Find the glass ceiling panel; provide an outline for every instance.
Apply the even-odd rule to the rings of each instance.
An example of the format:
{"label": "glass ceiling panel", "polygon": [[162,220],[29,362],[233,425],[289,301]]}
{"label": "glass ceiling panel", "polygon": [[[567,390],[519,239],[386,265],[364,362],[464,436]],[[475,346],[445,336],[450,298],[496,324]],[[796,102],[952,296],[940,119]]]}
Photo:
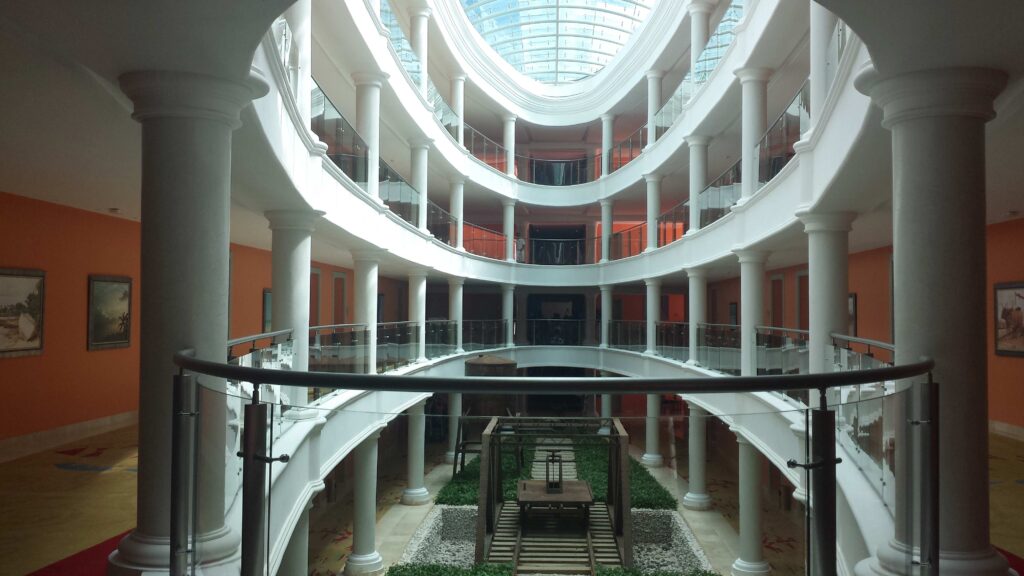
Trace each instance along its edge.
{"label": "glass ceiling panel", "polygon": [[608,64],[649,14],[655,0],[461,0],[467,16],[486,42],[503,58],[521,73],[541,82],[555,84],[574,82],[595,74]]}

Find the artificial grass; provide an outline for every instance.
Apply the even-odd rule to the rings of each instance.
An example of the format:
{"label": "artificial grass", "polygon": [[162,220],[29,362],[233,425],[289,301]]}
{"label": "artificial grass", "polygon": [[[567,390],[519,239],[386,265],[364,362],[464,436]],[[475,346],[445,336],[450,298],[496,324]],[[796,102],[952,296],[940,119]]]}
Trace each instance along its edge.
{"label": "artificial grass", "polygon": [[[675,510],[678,505],[677,500],[639,463],[630,458],[629,463],[631,508]],[[574,446],[578,478],[590,483],[595,501],[606,502],[608,466],[608,447],[604,444],[588,444],[578,443]]]}
{"label": "artificial grass", "polygon": [[[480,467],[480,457],[473,459],[440,490],[435,498],[435,504],[454,505],[478,505],[479,501]],[[534,455],[533,449],[525,449],[524,457],[525,463],[521,470],[517,472],[517,464],[514,450],[505,450],[502,454],[502,471],[504,500],[509,501],[516,501],[517,480],[530,478],[531,468],[530,464]]]}
{"label": "artificial grass", "polygon": [[439,564],[414,564],[399,564],[391,566],[386,572],[386,576],[512,576],[514,571],[512,564],[481,564],[468,568],[464,568]]}

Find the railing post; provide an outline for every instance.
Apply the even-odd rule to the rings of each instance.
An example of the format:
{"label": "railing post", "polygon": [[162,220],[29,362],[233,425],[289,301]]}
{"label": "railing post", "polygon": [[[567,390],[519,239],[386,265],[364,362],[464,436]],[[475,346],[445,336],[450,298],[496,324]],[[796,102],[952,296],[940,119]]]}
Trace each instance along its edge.
{"label": "railing post", "polygon": [[192,551],[190,536],[193,527],[194,513],[193,515],[194,487],[195,433],[197,410],[197,392],[194,375],[178,374],[173,379],[172,430],[170,524],[170,576],[185,576],[191,563]]}
{"label": "railing post", "polygon": [[267,438],[267,405],[260,402],[259,386],[254,384],[252,402],[244,406],[244,428],[242,438],[243,451],[238,454],[243,458],[242,491],[241,576],[262,576],[266,561],[264,542],[265,533],[264,516],[264,508],[266,489],[266,459],[265,454]]}
{"label": "railing post", "polygon": [[920,563],[922,576],[936,576],[940,574],[939,559],[940,542],[939,501],[939,389],[937,384],[932,381],[930,373],[928,381],[921,384],[920,400],[922,408],[920,412],[922,419],[913,421],[917,430],[916,450],[920,459],[921,480],[920,495]]}
{"label": "railing post", "polygon": [[836,576],[836,478],[835,413],[828,409],[824,389],[821,389],[820,408],[811,410],[811,462],[807,464],[811,469],[811,486],[812,532],[814,540],[812,544],[813,555],[811,575],[816,576]]}

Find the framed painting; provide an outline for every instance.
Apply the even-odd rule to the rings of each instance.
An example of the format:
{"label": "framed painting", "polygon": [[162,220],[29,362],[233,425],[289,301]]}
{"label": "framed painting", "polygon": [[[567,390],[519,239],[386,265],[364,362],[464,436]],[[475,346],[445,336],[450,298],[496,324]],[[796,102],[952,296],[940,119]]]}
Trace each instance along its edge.
{"label": "framed painting", "polygon": [[45,272],[41,270],[0,268],[0,357],[30,356],[42,354],[43,344],[45,286]]}
{"label": "framed painting", "polygon": [[130,343],[131,313],[131,289],[132,281],[130,277],[114,276],[89,275],[87,350],[97,350],[128,347]]}
{"label": "framed painting", "polygon": [[995,354],[1009,356],[1024,356],[1024,282],[994,284],[995,341]]}

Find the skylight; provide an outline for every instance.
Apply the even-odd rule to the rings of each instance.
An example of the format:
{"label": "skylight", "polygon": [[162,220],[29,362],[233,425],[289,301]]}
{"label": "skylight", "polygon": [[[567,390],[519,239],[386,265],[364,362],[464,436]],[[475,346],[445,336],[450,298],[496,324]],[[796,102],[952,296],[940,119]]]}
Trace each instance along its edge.
{"label": "skylight", "polygon": [[608,64],[646,18],[656,0],[461,0],[467,16],[486,42],[518,71],[538,81],[551,84],[571,83],[594,75]]}

